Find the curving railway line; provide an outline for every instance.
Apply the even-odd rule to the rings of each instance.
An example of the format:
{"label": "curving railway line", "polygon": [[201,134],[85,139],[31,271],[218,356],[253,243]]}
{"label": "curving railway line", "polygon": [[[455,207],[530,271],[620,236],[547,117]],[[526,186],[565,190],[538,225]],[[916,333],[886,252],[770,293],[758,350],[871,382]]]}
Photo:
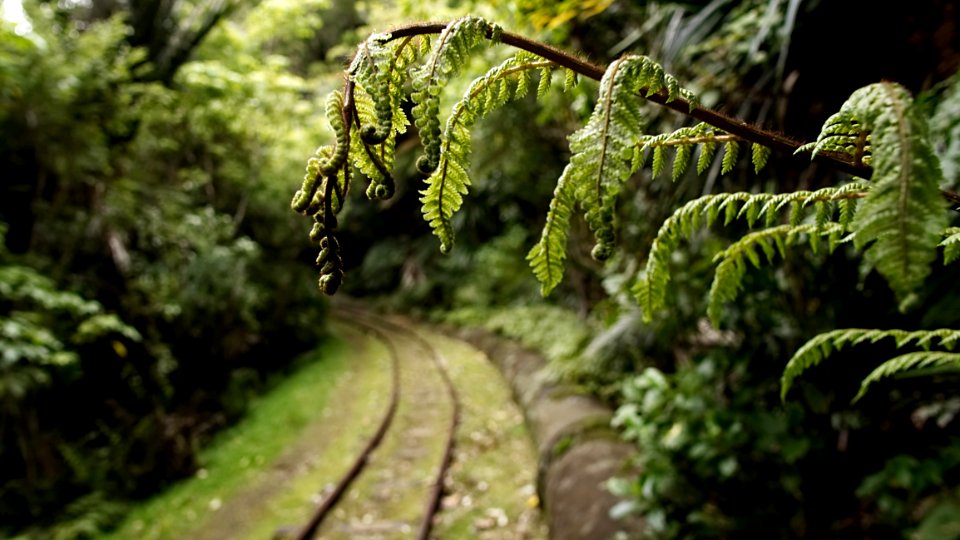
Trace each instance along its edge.
{"label": "curving railway line", "polygon": [[351,465],[324,497],[308,521],[292,536],[297,540],[309,540],[317,538],[354,538],[411,537],[423,540],[429,539],[444,489],[444,480],[453,458],[453,449],[461,414],[461,402],[440,352],[414,330],[406,325],[348,306],[341,306],[335,311],[341,324],[353,326],[383,343],[389,353],[392,372],[390,398],[377,427]]}

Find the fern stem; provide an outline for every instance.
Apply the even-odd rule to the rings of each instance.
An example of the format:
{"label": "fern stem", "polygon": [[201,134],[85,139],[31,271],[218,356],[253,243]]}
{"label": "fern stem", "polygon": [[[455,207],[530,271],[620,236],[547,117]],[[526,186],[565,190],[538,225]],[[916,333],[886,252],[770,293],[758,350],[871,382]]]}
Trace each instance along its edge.
{"label": "fern stem", "polygon": [[[757,143],[791,155],[800,147],[801,143],[782,135],[768,131],[738,119],[710,109],[702,108],[691,109],[690,103],[681,97],[668,101],[669,97],[666,90],[649,96],[641,94],[645,99],[699,120],[751,142]],[[596,81],[600,81],[605,73],[606,68],[584,60],[557,48],[509,31],[504,31],[498,36],[502,43],[530,52]],[[832,152],[820,152],[813,158],[840,171],[868,179],[872,172],[871,167],[854,162],[849,155]],[[440,34],[449,23],[416,23],[395,28],[389,34],[389,40],[397,39],[426,34]],[[493,38],[492,33],[488,33],[487,38]]]}
{"label": "fern stem", "polygon": [[651,148],[655,147],[676,146],[691,145],[707,143],[716,143],[736,141],[744,141],[741,137],[729,134],[722,134],[720,135],[700,136],[645,143],[642,143],[638,146]]}
{"label": "fern stem", "polygon": [[[648,96],[640,94],[645,99],[699,120],[750,142],[759,144],[792,156],[803,144],[783,135],[768,131],[738,119],[710,109],[696,108],[692,110],[688,101],[681,98],[670,100],[666,91]],[[500,42],[537,55],[578,74],[597,81],[601,81],[606,68],[584,60],[553,46],[504,30],[497,36]],[[823,151],[813,156],[813,160],[824,164],[836,170],[866,179],[872,177],[872,166],[863,164],[861,159],[844,153]],[[449,23],[440,22],[436,23],[416,23],[397,27],[390,32],[386,41],[431,34],[440,34]],[[951,202],[960,205],[960,193],[941,188],[941,195]],[[494,38],[492,32],[488,32],[487,39]]]}

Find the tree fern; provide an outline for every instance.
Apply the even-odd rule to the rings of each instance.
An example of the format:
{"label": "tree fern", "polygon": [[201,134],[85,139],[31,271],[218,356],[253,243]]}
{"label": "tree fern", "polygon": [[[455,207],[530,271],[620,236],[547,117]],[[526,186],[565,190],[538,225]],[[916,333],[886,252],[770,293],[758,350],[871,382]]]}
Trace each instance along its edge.
{"label": "tree fern", "polygon": [[470,128],[480,119],[512,98],[520,98],[527,94],[531,80],[531,72],[540,71],[541,87],[545,84],[549,87],[553,64],[526,52],[521,52],[487,72],[484,76],[474,80],[461,99],[454,107],[441,138],[439,165],[427,180],[427,188],[421,192],[422,212],[425,219],[441,241],[441,251],[446,252],[453,246],[454,236],[451,223],[452,216],[461,206],[470,184],[468,173],[471,147]]}
{"label": "tree fern", "polygon": [[867,86],[854,92],[836,115],[832,116],[825,124],[814,150],[844,148],[853,143],[852,153],[861,151],[852,140],[863,141],[869,139],[873,170],[872,187],[852,224],[856,234],[854,241],[858,250],[866,247],[865,259],[884,276],[905,308],[912,293],[929,274],[931,261],[936,257],[936,247],[947,224],[946,205],[939,191],[942,175],[939,164],[928,139],[926,122],[907,91],[898,85],[885,82]]}
{"label": "tree fern", "polygon": [[861,329],[854,328],[834,330],[820,334],[808,341],[795,353],[788,363],[781,378],[781,397],[785,399],[796,378],[808,369],[819,364],[833,353],[846,347],[868,342],[873,343],[886,339],[894,339],[897,349],[910,345],[929,351],[935,346],[950,350],[960,341],[960,330],[941,329],[916,331],[896,330]]}

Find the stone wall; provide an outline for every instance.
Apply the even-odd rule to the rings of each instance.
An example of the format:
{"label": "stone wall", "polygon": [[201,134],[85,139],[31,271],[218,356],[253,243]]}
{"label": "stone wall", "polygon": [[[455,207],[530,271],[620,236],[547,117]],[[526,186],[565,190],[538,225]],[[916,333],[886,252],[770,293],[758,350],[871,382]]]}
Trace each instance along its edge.
{"label": "stone wall", "polygon": [[641,520],[613,520],[608,512],[618,501],[603,485],[609,477],[625,473],[629,456],[636,450],[633,446],[619,440],[609,425],[612,411],[597,399],[566,385],[553,382],[547,374],[546,362],[541,356],[485,331],[457,329],[453,333],[485,352],[511,386],[515,399],[522,408],[537,447],[539,456],[538,490],[552,538],[556,540],[607,539],[622,531],[633,537],[642,528]]}

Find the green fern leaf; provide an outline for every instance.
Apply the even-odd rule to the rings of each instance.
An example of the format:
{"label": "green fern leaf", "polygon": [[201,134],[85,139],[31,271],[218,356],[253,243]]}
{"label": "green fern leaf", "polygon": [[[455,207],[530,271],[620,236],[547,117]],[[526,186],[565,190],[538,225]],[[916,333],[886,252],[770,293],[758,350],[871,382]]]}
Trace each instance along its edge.
{"label": "green fern leaf", "polygon": [[722,314],[722,308],[725,303],[736,299],[742,287],[742,281],[746,273],[747,261],[759,268],[761,262],[756,251],[759,247],[771,263],[774,253],[784,253],[786,245],[791,245],[805,238],[813,245],[819,237],[828,235],[840,228],[839,224],[831,223],[819,229],[814,225],[803,225],[796,227],[784,225],[749,233],[715,256],[714,261],[719,261],[708,297],[708,316],[715,327],[719,325]]}
{"label": "green fern leaf", "polygon": [[900,300],[902,309],[906,307],[908,298],[930,273],[930,264],[936,256],[936,247],[947,224],[946,205],[939,192],[939,185],[943,180],[938,161],[929,142],[926,122],[907,91],[898,85],[884,82],[871,85],[855,91],[835,116],[841,120],[824,126],[826,131],[839,121],[870,132],[873,171],[872,186],[852,223],[855,246],[859,249],[866,247],[865,259],[883,275]]}
{"label": "green fern leaf", "polygon": [[960,340],[960,330],[941,329],[926,331],[919,331],[864,329],[840,329],[820,334],[811,339],[795,352],[785,368],[781,380],[781,398],[785,399],[795,380],[808,369],[818,365],[835,351],[839,351],[846,346],[853,346],[866,342],[875,343],[884,339],[894,338],[898,349],[913,344],[928,350],[938,341],[937,346],[951,350]]}
{"label": "green fern leaf", "polygon": [[454,215],[460,208],[470,185],[469,174],[471,145],[470,128],[484,116],[503,105],[512,97],[518,97],[518,92],[510,92],[509,80],[520,80],[532,70],[550,70],[550,63],[526,52],[521,52],[488,71],[485,75],[473,81],[462,98],[454,107],[441,138],[439,165],[426,180],[427,187],[421,191],[422,211],[424,218],[441,241],[441,251],[446,253],[453,247],[454,235],[451,221]]}
{"label": "green fern leaf", "polygon": [[759,173],[764,168],[768,161],[771,151],[768,147],[756,143],[752,143],[752,162],[754,166],[755,173]]}
{"label": "green fern leaf", "polygon": [[947,371],[956,372],[960,371],[960,353],[952,353],[937,351],[920,351],[901,355],[886,361],[871,372],[862,382],[860,388],[852,402],[857,402],[864,396],[872,384],[889,377],[899,376],[912,372],[923,370],[928,373],[934,370],[939,373]]}
{"label": "green fern leaf", "polygon": [[960,258],[960,227],[950,227],[945,230],[943,236],[946,238],[938,245],[944,247],[944,265],[949,264]]}
{"label": "green fern leaf", "polygon": [[732,171],[737,159],[739,151],[739,145],[736,141],[732,141],[725,144],[724,149],[724,154],[722,160],[721,174],[726,174]]}

